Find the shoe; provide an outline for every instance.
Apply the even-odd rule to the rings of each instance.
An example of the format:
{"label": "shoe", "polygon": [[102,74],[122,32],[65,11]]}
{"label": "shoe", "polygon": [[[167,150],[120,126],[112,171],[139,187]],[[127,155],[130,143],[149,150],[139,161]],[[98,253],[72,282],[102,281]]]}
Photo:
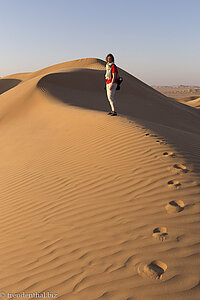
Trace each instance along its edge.
{"label": "shoe", "polygon": [[111,116],[116,116],[117,114],[117,112],[113,111],[115,112],[112,112]]}
{"label": "shoe", "polygon": [[114,112],[110,111],[112,112],[108,112],[107,115],[110,115]]}

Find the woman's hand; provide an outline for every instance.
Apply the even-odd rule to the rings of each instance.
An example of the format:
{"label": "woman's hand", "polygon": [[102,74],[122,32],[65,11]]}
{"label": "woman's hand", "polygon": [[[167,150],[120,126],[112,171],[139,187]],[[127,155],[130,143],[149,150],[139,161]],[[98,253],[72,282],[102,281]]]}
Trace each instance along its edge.
{"label": "woman's hand", "polygon": [[111,83],[110,87],[110,91],[113,87],[113,86]]}

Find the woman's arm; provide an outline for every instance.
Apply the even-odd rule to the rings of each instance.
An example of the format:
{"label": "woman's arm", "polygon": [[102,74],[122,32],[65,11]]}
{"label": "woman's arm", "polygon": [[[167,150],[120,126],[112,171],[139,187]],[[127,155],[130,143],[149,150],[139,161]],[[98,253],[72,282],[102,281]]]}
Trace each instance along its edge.
{"label": "woman's arm", "polygon": [[112,73],[113,75],[112,80],[112,84],[113,84],[116,78],[116,72]]}
{"label": "woman's arm", "polygon": [[116,75],[118,73],[115,72],[113,73],[112,74],[112,79],[111,83],[112,83],[110,87],[110,89],[112,89],[114,81],[115,81]]}
{"label": "woman's arm", "polygon": [[115,81],[117,74],[117,69],[115,65],[113,64],[111,68],[112,80],[111,79],[110,91],[112,89],[114,81]]}

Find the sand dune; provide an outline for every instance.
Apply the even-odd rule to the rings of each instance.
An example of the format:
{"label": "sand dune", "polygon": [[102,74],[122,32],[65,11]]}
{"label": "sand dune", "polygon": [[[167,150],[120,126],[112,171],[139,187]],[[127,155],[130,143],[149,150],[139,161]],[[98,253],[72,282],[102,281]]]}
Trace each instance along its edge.
{"label": "sand dune", "polygon": [[117,117],[107,116],[109,107],[104,88],[105,61],[94,58],[86,58],[55,65],[35,72],[10,75],[0,79],[0,88],[2,92],[0,96],[1,144],[1,176],[0,180],[1,204],[1,238],[0,243],[1,265],[0,283],[2,291],[17,293],[49,292],[57,294],[57,299],[70,299],[159,300],[200,299],[200,244],[199,240],[200,218],[200,115],[198,109],[168,98],[120,68],[120,75],[124,78],[123,85],[117,95]]}
{"label": "sand dune", "polygon": [[200,98],[196,98],[188,101],[184,101],[183,99],[183,103],[187,103],[186,104],[196,108],[199,109],[200,107]]}
{"label": "sand dune", "polygon": [[171,99],[175,100],[179,102],[195,108],[198,109],[200,108],[200,98],[198,97],[192,96],[188,96],[190,97],[185,97],[180,99],[176,98],[173,98]]}

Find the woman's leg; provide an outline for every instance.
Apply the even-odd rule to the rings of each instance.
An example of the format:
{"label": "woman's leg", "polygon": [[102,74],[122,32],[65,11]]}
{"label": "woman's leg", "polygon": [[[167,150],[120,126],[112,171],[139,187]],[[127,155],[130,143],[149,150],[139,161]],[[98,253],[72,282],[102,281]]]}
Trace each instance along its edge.
{"label": "woman's leg", "polygon": [[110,98],[111,92],[110,88],[110,84],[106,84],[107,97],[110,104],[112,111],[113,109],[113,104],[111,99]]}
{"label": "woman's leg", "polygon": [[116,111],[116,101],[115,94],[117,85],[118,84],[114,83],[112,89],[111,88],[110,98],[112,102],[113,106],[113,111]]}
{"label": "woman's leg", "polygon": [[110,83],[106,85],[107,92],[107,96],[111,107],[112,111],[115,111],[115,103],[116,105],[115,97],[115,93],[117,85],[118,84],[114,84],[113,88],[110,90],[111,83]]}

